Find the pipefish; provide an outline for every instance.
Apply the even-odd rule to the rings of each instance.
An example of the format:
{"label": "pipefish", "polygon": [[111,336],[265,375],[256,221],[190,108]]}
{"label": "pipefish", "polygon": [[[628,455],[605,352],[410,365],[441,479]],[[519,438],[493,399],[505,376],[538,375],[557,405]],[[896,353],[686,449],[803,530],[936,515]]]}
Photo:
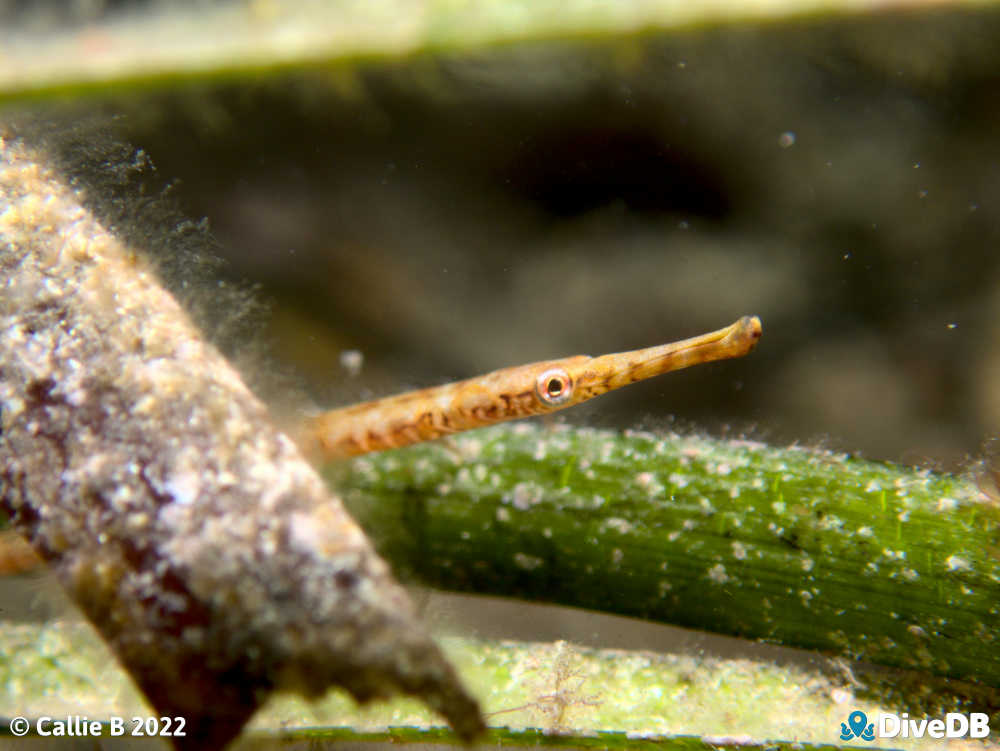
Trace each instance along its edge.
{"label": "pipefish", "polygon": [[701,363],[744,356],[753,350],[763,330],[758,316],[745,316],[729,326],[697,337],[658,346],[595,357],[581,355],[501,369],[475,378],[409,392],[329,411],[305,420],[303,444],[324,459],[341,459],[370,452],[396,448],[499,422],[555,412],[635,382]]}

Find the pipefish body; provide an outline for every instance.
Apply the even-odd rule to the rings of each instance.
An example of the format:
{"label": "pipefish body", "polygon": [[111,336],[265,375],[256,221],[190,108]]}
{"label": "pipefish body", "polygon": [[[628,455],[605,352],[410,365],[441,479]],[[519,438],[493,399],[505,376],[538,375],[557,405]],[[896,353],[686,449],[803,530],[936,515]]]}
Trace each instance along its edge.
{"label": "pipefish body", "polygon": [[743,356],[753,350],[763,330],[757,316],[745,316],[728,327],[693,338],[654,347],[594,357],[581,355],[501,369],[481,376],[436,387],[422,389],[329,411],[306,420],[305,440],[325,459],[345,458],[369,452],[396,448],[499,422],[558,411],[634,382],[698,364]]}

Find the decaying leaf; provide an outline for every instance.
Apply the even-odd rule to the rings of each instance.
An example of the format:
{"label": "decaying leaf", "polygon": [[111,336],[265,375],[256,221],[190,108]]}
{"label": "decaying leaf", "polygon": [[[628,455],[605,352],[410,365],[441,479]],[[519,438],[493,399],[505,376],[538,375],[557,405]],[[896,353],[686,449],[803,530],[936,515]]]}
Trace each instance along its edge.
{"label": "decaying leaf", "polygon": [[477,706],[413,615],[411,604],[361,531],[225,359],[202,336],[138,253],[105,229],[67,184],[30,148],[9,135],[0,147],[0,504],[104,636],[159,713],[187,718],[187,735],[174,741],[179,748],[217,748],[234,737],[272,688],[290,688],[314,697],[336,684],[363,701],[400,692],[416,695],[443,714],[463,739],[475,736],[484,726]]}

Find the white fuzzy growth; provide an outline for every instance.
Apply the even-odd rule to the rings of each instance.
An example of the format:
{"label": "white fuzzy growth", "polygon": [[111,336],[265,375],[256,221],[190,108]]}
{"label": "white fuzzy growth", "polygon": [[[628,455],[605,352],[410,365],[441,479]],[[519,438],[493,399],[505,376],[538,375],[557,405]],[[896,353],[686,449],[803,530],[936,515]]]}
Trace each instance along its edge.
{"label": "white fuzzy growth", "polygon": [[719,563],[708,570],[707,575],[708,579],[714,583],[719,585],[727,583],[730,579],[723,564]]}
{"label": "white fuzzy growth", "polygon": [[951,572],[965,572],[972,571],[972,566],[967,558],[956,555],[950,555],[944,562],[947,569]]}

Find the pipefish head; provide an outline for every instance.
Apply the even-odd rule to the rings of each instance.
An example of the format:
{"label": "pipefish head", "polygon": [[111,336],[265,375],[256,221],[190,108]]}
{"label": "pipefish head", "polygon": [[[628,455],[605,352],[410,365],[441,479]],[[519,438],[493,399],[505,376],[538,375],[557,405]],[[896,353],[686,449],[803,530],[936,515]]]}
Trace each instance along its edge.
{"label": "pipefish head", "polygon": [[536,404],[536,414],[565,408],[626,385],[669,372],[705,362],[742,356],[753,350],[762,332],[760,320],[754,316],[745,316],[729,326],[714,332],[682,341],[648,348],[594,357],[580,356],[522,367],[530,369],[534,382],[532,391]]}
{"label": "pipefish head", "polygon": [[479,407],[477,416],[484,420],[494,421],[551,412],[569,407],[625,385],[696,364],[745,355],[753,349],[762,332],[759,318],[747,316],[727,327],[698,337],[654,347],[594,357],[583,355],[525,365],[498,371],[466,383],[474,386],[466,392]]}

